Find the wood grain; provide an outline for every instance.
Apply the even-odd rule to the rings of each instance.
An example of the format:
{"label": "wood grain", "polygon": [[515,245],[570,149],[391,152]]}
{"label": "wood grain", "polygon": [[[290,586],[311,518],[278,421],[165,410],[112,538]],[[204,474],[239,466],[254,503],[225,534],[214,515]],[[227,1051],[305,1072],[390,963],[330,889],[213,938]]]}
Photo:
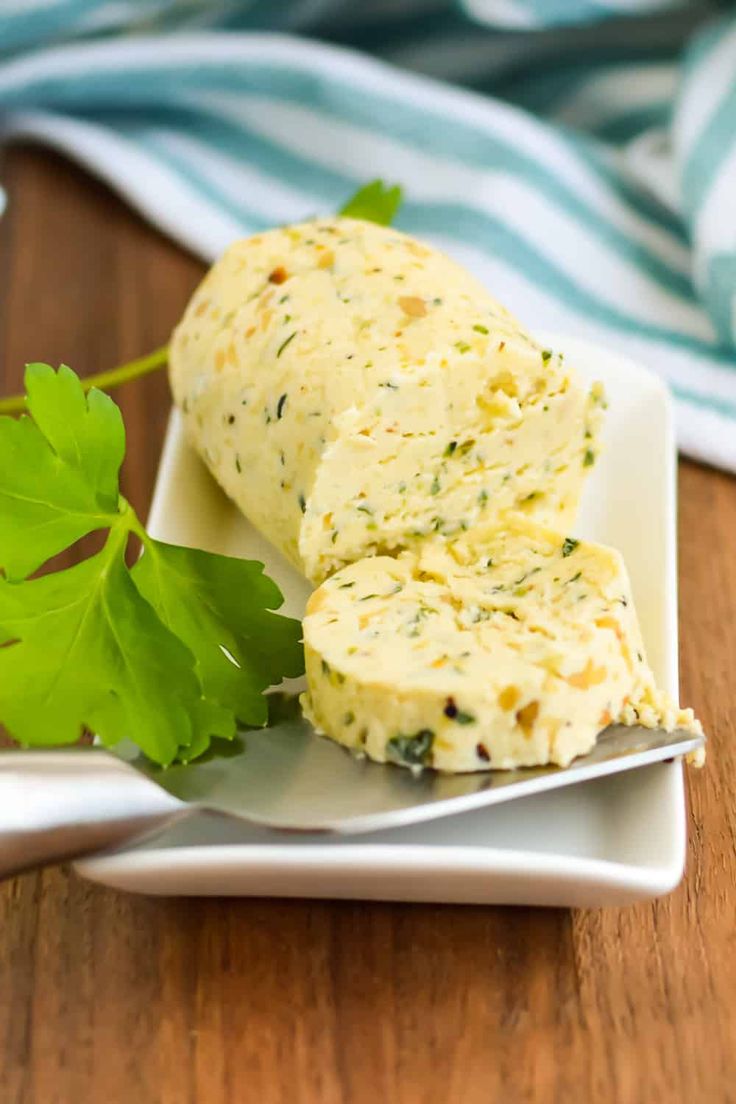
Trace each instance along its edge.
{"label": "wood grain", "polygon": [[[82,882],[65,869],[23,877],[0,888],[0,1101],[4,1104],[376,1104],[476,1104],[530,1102],[713,1104],[736,1100],[736,964],[735,891],[736,480],[691,464],[681,465],[681,617],[683,699],[697,708],[711,735],[710,766],[689,778],[692,832],[687,879],[674,895],[651,904],[619,910],[578,911],[250,900],[153,900],[127,896]],[[164,342],[201,272],[201,266],[148,228],[102,187],[50,154],[18,149],[6,156],[3,173],[11,204],[0,225],[0,386],[4,394],[19,387],[24,360],[67,361],[81,373],[112,365]],[[160,375],[119,391],[130,438],[124,493],[144,512],[149,501],[168,405],[166,380]]]}

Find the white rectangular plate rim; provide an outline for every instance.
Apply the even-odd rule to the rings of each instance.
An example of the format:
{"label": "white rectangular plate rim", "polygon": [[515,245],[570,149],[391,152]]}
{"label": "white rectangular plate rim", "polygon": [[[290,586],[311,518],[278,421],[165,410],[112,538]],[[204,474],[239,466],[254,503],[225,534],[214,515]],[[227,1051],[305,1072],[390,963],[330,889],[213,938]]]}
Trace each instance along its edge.
{"label": "white rectangular plate rim", "polygon": [[[338,846],[331,840],[293,842],[293,837],[260,837],[254,842],[219,841],[217,818],[202,822],[202,843],[167,842],[167,835],[142,847],[79,862],[76,869],[86,877],[121,889],[156,894],[346,897],[367,899],[591,906],[632,901],[669,892],[682,878],[686,849],[686,825],[682,766],[678,761],[636,771],[638,789],[649,786],[657,796],[659,818],[653,829],[665,834],[665,857],[658,861],[627,860],[519,847],[497,847],[468,840],[435,844],[414,841],[423,826],[370,836],[356,843],[348,838]],[[652,438],[650,480],[660,483],[657,501],[662,553],[656,568],[662,578],[664,596],[655,627],[642,625],[658,679],[672,693],[677,694],[675,498],[675,452],[671,405],[667,390],[656,376],[626,359],[585,341],[547,334],[544,343],[561,350],[591,376],[590,365],[608,366],[601,374],[623,379],[635,398],[652,402],[660,420],[659,439]],[[175,507],[175,486],[186,447],[176,415],[168,428],[148,529],[158,538],[194,543],[203,543],[188,512]],[[483,818],[490,809],[456,818],[450,831],[474,830],[472,817]],[[604,780],[557,791],[561,794],[606,784]],[[267,570],[280,571],[278,557],[267,556]],[[519,807],[541,800],[532,796],[512,804]]]}

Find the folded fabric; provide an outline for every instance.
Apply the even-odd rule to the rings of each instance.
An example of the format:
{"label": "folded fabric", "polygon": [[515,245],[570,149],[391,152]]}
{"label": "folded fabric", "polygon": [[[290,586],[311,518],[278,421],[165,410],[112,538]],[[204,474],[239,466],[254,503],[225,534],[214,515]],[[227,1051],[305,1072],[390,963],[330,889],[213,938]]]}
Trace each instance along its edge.
{"label": "folded fabric", "polygon": [[577,333],[623,351],[663,376],[675,395],[679,446],[691,456],[736,471],[736,15],[712,17],[711,4],[664,12],[661,0],[469,0],[458,6],[419,0],[353,5],[331,0],[270,4],[172,0],[7,0],[0,8],[0,137],[37,139],[64,152],[107,181],[157,226],[209,261],[241,234],[337,208],[358,184],[377,176],[404,184],[406,199],[398,225],[433,241],[470,267],[532,330]]}

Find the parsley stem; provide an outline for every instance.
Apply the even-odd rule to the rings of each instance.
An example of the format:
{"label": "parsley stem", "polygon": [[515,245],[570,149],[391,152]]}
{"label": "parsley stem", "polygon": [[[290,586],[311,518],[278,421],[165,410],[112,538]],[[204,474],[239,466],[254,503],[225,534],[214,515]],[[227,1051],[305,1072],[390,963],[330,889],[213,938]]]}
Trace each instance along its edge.
{"label": "parsley stem", "polygon": [[[94,387],[106,391],[153,372],[164,366],[168,359],[168,346],[163,346],[146,355],[110,370],[94,374],[81,380],[82,388],[86,392]],[[26,408],[26,395],[18,395],[0,399],[0,414],[13,414]]]}
{"label": "parsley stem", "polygon": [[121,494],[119,498],[120,515],[124,517],[129,531],[137,535],[140,539],[143,545],[147,545],[151,539],[133,507]]}

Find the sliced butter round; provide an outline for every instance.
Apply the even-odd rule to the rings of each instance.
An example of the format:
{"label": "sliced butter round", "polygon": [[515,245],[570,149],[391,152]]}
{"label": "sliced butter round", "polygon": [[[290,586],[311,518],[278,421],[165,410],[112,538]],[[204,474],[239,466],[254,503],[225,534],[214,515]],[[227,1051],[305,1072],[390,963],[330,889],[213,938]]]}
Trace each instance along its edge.
{"label": "sliced butter round", "polygon": [[170,368],[172,388],[189,436],[222,487],[250,519],[308,578],[317,583],[337,568],[362,557],[412,546],[429,536],[445,540],[514,508],[563,529],[573,522],[584,478],[595,460],[602,396],[598,388],[587,394],[558,354],[539,346],[477,280],[443,254],[395,230],[356,220],[335,218],[272,230],[233,245],[214,266],[192,299],[171,343]]}
{"label": "sliced butter round", "polygon": [[555,763],[563,766],[591,749],[599,732],[612,722],[695,726],[691,712],[681,713],[657,690],[646,660],[623,559],[614,549],[565,537],[526,521],[509,519],[505,527],[447,545],[425,545],[419,552],[364,560],[338,571],[312,594],[304,624],[308,690],[303,699],[304,711],[320,732],[376,760],[457,772]]}

